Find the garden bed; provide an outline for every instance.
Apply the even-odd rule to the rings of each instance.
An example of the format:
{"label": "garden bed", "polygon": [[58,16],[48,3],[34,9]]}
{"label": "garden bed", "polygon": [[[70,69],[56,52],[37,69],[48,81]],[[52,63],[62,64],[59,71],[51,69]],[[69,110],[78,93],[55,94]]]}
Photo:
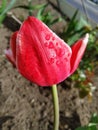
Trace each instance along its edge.
{"label": "garden bed", "polygon": [[[0,130],[52,130],[53,126],[53,106],[52,101],[51,88],[45,87],[40,87],[30,82],[21,76],[8,60],[6,58],[4,54],[4,50],[8,47],[9,47],[9,40],[12,33],[11,29],[7,28],[4,24],[0,29]],[[77,88],[75,88],[74,84],[69,82],[68,80],[58,85],[59,102],[60,106],[60,129],[58,130],[75,130],[75,128],[79,127],[79,126],[88,124],[90,118],[93,113],[98,113],[98,70],[96,70],[96,72],[93,78],[94,85],[96,86],[96,90],[94,91],[93,96],[91,100],[87,97],[80,99],[79,94],[79,92]],[[63,25],[61,26],[56,26],[56,25],[52,27],[54,31],[58,31],[61,30]],[[23,14],[18,10],[13,10],[14,14],[18,17],[18,15]],[[49,9],[53,9],[50,5]],[[56,12],[54,10],[55,14],[56,16]],[[25,11],[23,10],[22,10],[23,13]]]}

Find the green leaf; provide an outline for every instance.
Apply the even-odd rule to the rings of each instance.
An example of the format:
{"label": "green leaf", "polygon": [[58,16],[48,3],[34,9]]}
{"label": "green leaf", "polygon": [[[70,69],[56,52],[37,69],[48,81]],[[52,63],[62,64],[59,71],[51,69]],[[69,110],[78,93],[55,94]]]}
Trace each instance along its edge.
{"label": "green leaf", "polygon": [[6,16],[6,13],[12,8],[16,1],[17,0],[11,0],[11,1],[6,8],[6,0],[4,0],[2,4],[3,4],[3,6],[0,11],[3,11],[1,12],[0,13],[0,24],[1,24]]}
{"label": "green leaf", "polygon": [[0,15],[6,7],[7,3],[7,0],[2,0],[2,3],[0,9]]}
{"label": "green leaf", "polygon": [[95,113],[94,113],[90,121],[91,123],[95,123],[98,124],[98,115]]}
{"label": "green leaf", "polygon": [[93,125],[91,126],[86,126],[77,128],[74,130],[98,130],[96,126],[97,125]]}
{"label": "green leaf", "polygon": [[6,14],[13,6],[15,4],[16,0],[11,0],[11,1],[8,5],[3,11],[1,14],[2,15]]}
{"label": "green leaf", "polygon": [[76,128],[75,130],[98,130],[97,126],[98,124],[98,115],[95,113],[94,113],[91,118],[90,123],[86,126]]}
{"label": "green leaf", "polygon": [[66,32],[66,33],[70,33],[68,32],[72,31],[73,27],[76,27],[74,26],[76,23],[76,19],[78,12],[78,10],[76,10],[76,11],[71,19],[67,29]]}
{"label": "green leaf", "polygon": [[77,30],[78,30],[84,27],[85,26],[90,26],[86,20],[82,17],[80,17],[80,18],[77,25]]}
{"label": "green leaf", "polygon": [[42,18],[45,8],[49,5],[47,4],[46,4],[42,6],[42,9],[41,7],[37,14],[37,18],[41,20],[42,20]]}
{"label": "green leaf", "polygon": [[0,14],[0,26],[1,24],[6,16],[7,15],[3,15],[1,16]]}
{"label": "green leaf", "polygon": [[62,18],[57,18],[51,21],[51,25],[52,25],[58,22],[62,21]]}

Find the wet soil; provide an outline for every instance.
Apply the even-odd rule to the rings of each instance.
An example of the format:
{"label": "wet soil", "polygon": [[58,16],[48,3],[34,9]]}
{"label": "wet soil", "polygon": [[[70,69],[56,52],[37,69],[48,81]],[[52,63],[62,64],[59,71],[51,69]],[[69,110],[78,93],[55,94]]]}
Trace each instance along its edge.
{"label": "wet soil", "polygon": [[[4,50],[8,47],[9,47],[9,40],[12,33],[12,30],[8,28],[4,25],[2,25],[0,29],[0,130],[52,130],[53,126],[53,106],[52,101],[51,88],[49,87],[44,87],[36,86],[38,85],[32,83],[20,75],[17,71],[12,65],[6,58],[4,54]],[[79,89],[75,88],[73,84],[68,81],[64,81],[64,82],[58,85],[59,102],[60,106],[60,126],[59,130],[75,130],[78,126],[85,125],[88,123],[90,118],[93,113],[98,113],[98,84],[98,72],[97,70],[93,78],[94,84],[96,87],[96,89],[93,95],[92,101],[89,101],[87,97],[83,99],[80,99],[79,94]],[[53,29],[59,31],[58,26],[57,27],[53,27]],[[13,11],[16,16],[17,16],[16,11],[15,12]]]}

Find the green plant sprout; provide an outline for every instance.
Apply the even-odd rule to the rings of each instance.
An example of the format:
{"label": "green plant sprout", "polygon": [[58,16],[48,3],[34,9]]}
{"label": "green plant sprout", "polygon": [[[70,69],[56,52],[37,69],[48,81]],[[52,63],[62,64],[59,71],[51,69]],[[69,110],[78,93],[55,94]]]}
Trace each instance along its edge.
{"label": "green plant sprout", "polygon": [[90,121],[88,125],[76,128],[75,130],[98,130],[98,116],[95,112],[92,116]]}
{"label": "green plant sprout", "polygon": [[50,26],[56,23],[61,21],[63,19],[61,18],[54,18],[54,16],[48,11],[46,11],[46,7],[47,8],[49,4],[48,3],[39,5],[32,5],[32,0],[30,0],[28,3],[28,5],[19,5],[12,8],[22,8],[28,10],[28,12],[29,16],[33,16],[33,11],[36,10],[37,10],[37,12],[36,17],[42,21],[48,26]]}
{"label": "green plant sprout", "polygon": [[[95,90],[95,86],[93,85],[92,78],[94,74],[94,68],[98,63],[97,64],[98,48],[98,43],[97,38],[98,28],[97,26],[93,28],[92,28],[90,24],[89,25],[87,21],[86,23],[86,21],[82,16],[79,20],[76,18],[78,13],[78,10],[77,10],[71,19],[68,23],[68,26],[66,27],[61,35],[61,38],[65,40],[71,46],[73,42],[77,41],[77,39],[78,39],[87,33],[89,33],[90,37],[89,39],[89,43],[87,47],[86,53],[81,62],[78,70],[70,77],[72,81],[75,81],[75,85],[78,89],[79,88],[80,97],[82,98],[88,95],[88,97],[92,96],[93,91]],[[92,51],[92,55],[91,53]]]}
{"label": "green plant sprout", "polygon": [[11,1],[8,5],[7,0],[2,0],[2,3],[0,7],[0,25],[2,23],[6,16],[8,11],[12,8],[16,1],[17,0],[11,0]]}
{"label": "green plant sprout", "polygon": [[33,16],[33,11],[37,10],[37,12],[36,17],[42,21],[47,25],[50,26],[62,20],[61,18],[54,18],[54,16],[48,11],[46,11],[46,9],[49,4],[48,3],[39,5],[32,5],[32,0],[28,0],[28,4],[26,5],[22,5],[14,6],[14,5],[16,1],[17,0],[10,0],[12,1],[8,4],[7,0],[3,0],[1,5],[0,8],[0,25],[2,23],[6,16],[8,11],[12,10],[10,9],[20,8],[21,9],[22,8],[27,10],[28,11],[28,15],[31,16]]}

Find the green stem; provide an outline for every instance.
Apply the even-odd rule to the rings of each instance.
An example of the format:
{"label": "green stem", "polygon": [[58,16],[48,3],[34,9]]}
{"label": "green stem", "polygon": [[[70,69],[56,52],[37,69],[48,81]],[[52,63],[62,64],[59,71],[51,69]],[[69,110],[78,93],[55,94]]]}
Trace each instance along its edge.
{"label": "green stem", "polygon": [[52,85],[52,95],[53,99],[54,111],[54,125],[53,130],[58,130],[59,128],[59,106],[58,97],[57,86],[56,85]]}

